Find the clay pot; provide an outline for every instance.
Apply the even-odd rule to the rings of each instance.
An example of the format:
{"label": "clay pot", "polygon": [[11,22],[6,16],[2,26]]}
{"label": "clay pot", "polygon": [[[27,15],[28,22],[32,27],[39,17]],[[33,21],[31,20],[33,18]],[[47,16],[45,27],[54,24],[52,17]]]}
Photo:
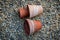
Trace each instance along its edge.
{"label": "clay pot", "polygon": [[37,31],[41,29],[42,27],[42,23],[40,21],[36,20],[34,20],[26,19],[24,23],[25,34],[26,33],[28,35],[32,34]]}
{"label": "clay pot", "polygon": [[19,9],[20,17],[21,18],[25,18],[27,15],[30,19],[31,18],[40,14],[43,13],[43,7],[40,5],[27,5],[27,7],[25,8],[21,8]]}
{"label": "clay pot", "polygon": [[27,6],[29,9],[29,17],[31,18],[35,16],[40,15],[42,12],[43,14],[43,7],[40,5],[27,5]]}
{"label": "clay pot", "polygon": [[18,10],[20,18],[24,18],[28,16],[29,15],[28,10],[27,8],[22,8],[18,9]]}

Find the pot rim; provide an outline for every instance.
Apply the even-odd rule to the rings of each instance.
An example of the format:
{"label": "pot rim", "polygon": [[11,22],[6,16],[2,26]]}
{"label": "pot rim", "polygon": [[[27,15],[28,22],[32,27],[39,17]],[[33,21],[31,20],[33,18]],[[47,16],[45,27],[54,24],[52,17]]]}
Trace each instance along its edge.
{"label": "pot rim", "polygon": [[29,28],[29,34],[28,35],[35,33],[34,32],[34,26],[35,26],[33,21],[28,19],[26,19],[25,22],[29,23],[26,25],[30,25],[28,26]]}
{"label": "pot rim", "polygon": [[[26,19],[24,23],[24,28],[26,34],[29,35],[30,33],[30,29],[28,20]],[[29,32],[28,32],[25,30],[28,29]],[[25,27],[27,24],[27,28],[26,28]]]}

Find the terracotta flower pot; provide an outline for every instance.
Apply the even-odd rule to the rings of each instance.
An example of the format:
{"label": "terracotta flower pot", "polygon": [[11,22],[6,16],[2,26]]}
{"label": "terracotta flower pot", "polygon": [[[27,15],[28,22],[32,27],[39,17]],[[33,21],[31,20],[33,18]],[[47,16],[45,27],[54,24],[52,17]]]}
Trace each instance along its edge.
{"label": "terracotta flower pot", "polygon": [[20,18],[24,18],[28,16],[29,15],[28,10],[27,8],[22,8],[18,9],[18,10]]}
{"label": "terracotta flower pot", "polygon": [[27,5],[27,7],[25,8],[20,8],[19,11],[21,19],[22,18],[26,18],[24,17],[29,16],[29,18],[31,18],[40,14],[43,13],[43,7],[40,5]]}
{"label": "terracotta flower pot", "polygon": [[41,29],[42,27],[42,23],[40,21],[36,20],[34,20],[26,19],[24,23],[24,28],[27,35],[33,34],[35,32]]}
{"label": "terracotta flower pot", "polygon": [[29,9],[29,17],[31,18],[40,14],[43,13],[43,7],[40,5],[27,5],[27,6]]}

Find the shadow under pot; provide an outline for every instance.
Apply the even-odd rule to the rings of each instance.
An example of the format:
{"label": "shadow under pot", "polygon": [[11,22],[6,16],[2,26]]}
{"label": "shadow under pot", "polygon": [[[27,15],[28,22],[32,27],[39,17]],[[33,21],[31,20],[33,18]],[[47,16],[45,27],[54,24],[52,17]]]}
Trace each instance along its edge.
{"label": "shadow under pot", "polygon": [[36,32],[42,28],[42,24],[41,21],[37,20],[34,20],[26,19],[24,23],[24,29],[26,34],[28,35],[32,34]]}
{"label": "shadow under pot", "polygon": [[43,7],[40,5],[27,5],[27,7],[25,8],[20,8],[18,11],[20,15],[20,18],[24,18],[27,17],[31,18],[35,16],[39,15],[43,13]]}

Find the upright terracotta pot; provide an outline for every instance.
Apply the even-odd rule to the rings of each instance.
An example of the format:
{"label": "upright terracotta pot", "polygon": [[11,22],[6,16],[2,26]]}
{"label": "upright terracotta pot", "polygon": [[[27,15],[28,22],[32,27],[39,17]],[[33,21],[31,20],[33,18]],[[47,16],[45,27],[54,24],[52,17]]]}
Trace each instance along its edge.
{"label": "upright terracotta pot", "polygon": [[43,7],[40,5],[27,5],[27,7],[25,8],[21,8],[19,9],[20,17],[21,18],[25,18],[27,15],[30,19],[31,18],[35,16],[40,15],[42,12],[43,14]]}
{"label": "upright terracotta pot", "polygon": [[37,31],[41,29],[42,28],[42,24],[41,21],[35,20],[26,19],[24,23],[25,34],[26,33],[28,35],[32,34]]}

